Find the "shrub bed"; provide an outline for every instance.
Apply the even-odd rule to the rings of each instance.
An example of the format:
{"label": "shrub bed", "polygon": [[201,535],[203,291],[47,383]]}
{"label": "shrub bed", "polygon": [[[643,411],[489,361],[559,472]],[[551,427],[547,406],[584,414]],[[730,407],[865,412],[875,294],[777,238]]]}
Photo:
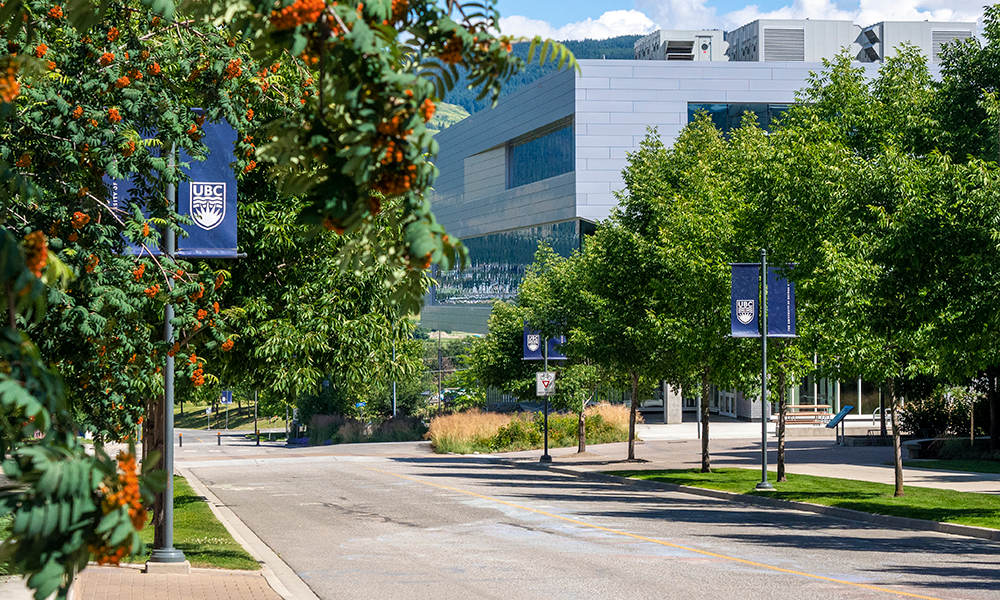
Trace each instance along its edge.
{"label": "shrub bed", "polygon": [[[542,413],[501,414],[474,410],[432,418],[427,436],[436,452],[464,454],[520,451],[544,447],[542,435],[544,418]],[[621,405],[601,404],[586,409],[586,440],[588,444],[595,444],[627,441],[629,409]],[[549,447],[568,447],[577,445],[577,416],[573,414],[549,414]]]}
{"label": "shrub bed", "polygon": [[313,415],[308,430],[310,445],[350,443],[414,441],[423,439],[428,429],[419,418],[399,416],[391,418],[378,424],[367,424],[359,420],[341,415]]}

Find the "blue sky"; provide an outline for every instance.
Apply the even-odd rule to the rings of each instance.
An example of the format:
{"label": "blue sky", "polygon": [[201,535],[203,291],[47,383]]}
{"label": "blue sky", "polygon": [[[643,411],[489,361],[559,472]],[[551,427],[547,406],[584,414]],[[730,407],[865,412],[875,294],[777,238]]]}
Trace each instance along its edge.
{"label": "blue sky", "polygon": [[531,0],[498,0],[502,33],[527,36],[538,35],[560,39],[604,38],[618,35],[647,33],[656,29],[731,29],[759,18],[798,18],[851,20],[863,26],[885,20],[932,21],[975,21],[981,25],[983,0],[831,0],[760,0],[753,4],[730,0]]}

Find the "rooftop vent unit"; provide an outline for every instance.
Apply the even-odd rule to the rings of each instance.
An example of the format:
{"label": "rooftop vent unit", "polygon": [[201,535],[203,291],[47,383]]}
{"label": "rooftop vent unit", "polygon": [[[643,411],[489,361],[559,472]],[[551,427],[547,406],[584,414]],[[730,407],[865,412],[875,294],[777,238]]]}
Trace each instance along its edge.
{"label": "rooftop vent unit", "polygon": [[665,56],[666,60],[673,60],[694,61],[694,40],[668,40],[665,46]]}
{"label": "rooftop vent unit", "polygon": [[932,59],[934,64],[941,63],[941,55],[942,47],[946,44],[963,41],[972,36],[972,32],[968,30],[934,30],[932,33]]}
{"label": "rooftop vent unit", "polygon": [[805,62],[805,28],[790,28],[764,27],[763,32],[764,62],[778,62],[782,61],[795,62]]}

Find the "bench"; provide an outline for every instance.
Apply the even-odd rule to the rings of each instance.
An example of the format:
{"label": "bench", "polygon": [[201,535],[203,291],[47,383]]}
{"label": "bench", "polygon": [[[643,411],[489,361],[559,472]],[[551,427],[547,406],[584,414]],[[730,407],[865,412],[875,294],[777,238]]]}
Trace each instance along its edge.
{"label": "bench", "polygon": [[832,417],[829,405],[786,405],[786,423],[807,424],[822,424],[827,422]]}

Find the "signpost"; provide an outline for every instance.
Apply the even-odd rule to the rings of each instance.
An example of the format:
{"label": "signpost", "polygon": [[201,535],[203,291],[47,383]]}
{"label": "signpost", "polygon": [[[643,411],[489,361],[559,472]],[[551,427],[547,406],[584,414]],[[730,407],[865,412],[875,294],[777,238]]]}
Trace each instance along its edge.
{"label": "signpost", "polygon": [[564,335],[556,338],[543,339],[540,333],[531,329],[525,321],[523,337],[523,360],[544,360],[543,372],[536,372],[536,395],[544,398],[544,417],[543,436],[544,450],[539,462],[550,463],[552,459],[548,452],[548,418],[549,408],[548,397],[555,394],[555,383],[556,373],[548,370],[548,360],[567,360],[566,355],[559,352],[559,347],[566,342]]}
{"label": "signpost", "polygon": [[838,436],[837,445],[842,445],[845,440],[845,428],[844,419],[855,407],[851,405],[846,405],[826,424],[826,428],[834,428],[836,430],[838,423],[840,426],[840,431],[836,432]]}
{"label": "signpost", "polygon": [[[760,337],[762,350],[761,409],[762,435],[761,459],[762,478],[755,488],[761,490],[773,490],[772,484],[768,481],[767,462],[767,337],[795,337],[795,284],[779,276],[778,269],[767,267],[766,248],[760,250],[761,263],[732,263],[731,308],[731,333],[733,337]],[[772,313],[775,319],[769,324],[768,313]],[[774,289],[774,293],[769,295],[769,287]]]}

